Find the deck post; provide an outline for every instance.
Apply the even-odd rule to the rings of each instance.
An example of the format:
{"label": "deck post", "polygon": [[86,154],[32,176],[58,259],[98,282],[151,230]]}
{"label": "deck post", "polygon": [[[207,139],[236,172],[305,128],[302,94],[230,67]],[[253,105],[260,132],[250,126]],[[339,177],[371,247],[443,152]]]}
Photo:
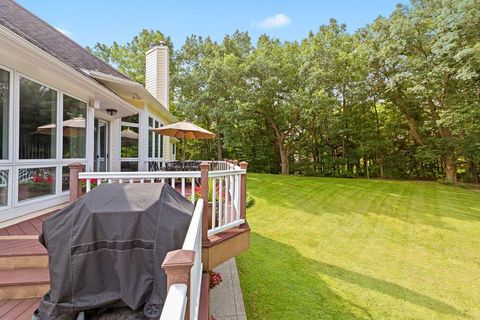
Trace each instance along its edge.
{"label": "deck post", "polygon": [[163,262],[162,267],[164,269],[167,276],[167,292],[173,284],[185,284],[187,287],[187,303],[185,316],[185,320],[190,320],[190,279],[191,269],[194,264],[195,255],[195,251],[191,250],[175,250],[167,253]]}
{"label": "deck post", "polygon": [[200,164],[201,174],[201,197],[204,201],[204,205],[202,219],[202,242],[208,242],[208,227],[209,205],[208,207],[209,199],[209,187],[208,182],[209,163],[204,161]]}
{"label": "deck post", "polygon": [[[246,208],[247,188],[247,177],[246,173],[241,175],[240,190],[240,219],[245,219],[246,221]],[[248,166],[248,162],[243,161],[239,163],[241,169],[246,170],[247,170]]]}
{"label": "deck post", "polygon": [[82,196],[82,189],[81,182],[78,177],[79,177],[79,173],[83,171],[83,164],[76,162],[78,163],[71,163],[69,166],[70,171],[69,174],[69,203],[73,203],[79,198]]}

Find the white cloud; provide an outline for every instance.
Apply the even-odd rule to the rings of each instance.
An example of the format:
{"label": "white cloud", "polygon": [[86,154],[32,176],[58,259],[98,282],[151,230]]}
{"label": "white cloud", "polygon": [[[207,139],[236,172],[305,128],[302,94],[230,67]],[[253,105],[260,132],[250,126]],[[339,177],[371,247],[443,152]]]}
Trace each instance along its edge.
{"label": "white cloud", "polygon": [[291,23],[291,19],[286,15],[280,13],[273,16],[268,17],[266,18],[258,24],[261,27],[265,29],[271,29],[289,25]]}
{"label": "white cloud", "polygon": [[68,37],[71,37],[72,35],[73,34],[69,31],[65,29],[59,27],[55,27],[55,29],[56,29],[60,32]]}

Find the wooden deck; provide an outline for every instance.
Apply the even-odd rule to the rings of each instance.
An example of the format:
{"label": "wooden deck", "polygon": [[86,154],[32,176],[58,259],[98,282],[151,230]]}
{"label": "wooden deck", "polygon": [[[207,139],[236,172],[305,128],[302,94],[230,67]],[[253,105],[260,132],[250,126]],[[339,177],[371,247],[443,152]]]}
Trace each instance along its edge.
{"label": "wooden deck", "polygon": [[35,235],[39,235],[42,230],[42,222],[57,211],[55,211],[38,217],[23,221],[5,228],[0,229],[0,236],[14,236]]}
{"label": "wooden deck", "polygon": [[[18,236],[30,236],[34,238],[42,232],[42,222],[57,211],[54,211],[47,214],[18,223],[5,228],[0,229],[0,264],[4,269],[0,270],[0,282],[3,286],[7,286],[12,283],[37,283],[39,279],[48,284],[48,269],[35,267],[25,267],[22,263],[31,262],[28,264],[33,264],[34,259],[44,259],[47,254],[46,249],[39,243],[37,239],[18,239]],[[20,299],[0,300],[0,320],[31,320],[34,311],[38,308],[41,298],[29,298],[25,299]],[[16,264],[20,264],[21,268],[11,267]]]}
{"label": "wooden deck", "polygon": [[38,308],[39,303],[41,299],[39,298],[33,298],[31,299],[24,299],[8,300],[4,300],[0,301],[0,320],[30,320],[32,316],[34,311]]}

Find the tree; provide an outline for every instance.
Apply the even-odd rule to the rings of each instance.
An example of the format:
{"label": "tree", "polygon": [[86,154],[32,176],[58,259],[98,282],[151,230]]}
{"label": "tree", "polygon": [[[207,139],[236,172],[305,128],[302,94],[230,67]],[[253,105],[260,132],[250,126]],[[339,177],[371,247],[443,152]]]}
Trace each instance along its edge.
{"label": "tree", "polygon": [[[150,48],[152,44],[156,45],[163,41],[169,48],[171,53],[173,53],[173,45],[171,39],[159,31],[143,29],[140,33],[133,38],[132,41],[124,45],[115,42],[110,46],[100,43],[96,43],[93,48],[87,47],[87,49],[99,58],[115,67],[121,72],[133,80],[143,84],[145,83],[145,54]],[[170,71],[174,74],[176,73],[175,66],[175,62],[172,54],[170,57]]]}

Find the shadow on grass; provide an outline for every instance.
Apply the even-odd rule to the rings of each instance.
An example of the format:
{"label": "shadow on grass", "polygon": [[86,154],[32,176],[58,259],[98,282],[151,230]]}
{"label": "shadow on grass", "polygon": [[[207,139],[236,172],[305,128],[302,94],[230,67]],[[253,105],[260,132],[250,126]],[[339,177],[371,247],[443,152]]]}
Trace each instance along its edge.
{"label": "shadow on grass", "polygon": [[[478,195],[460,188],[443,186],[435,183],[380,180],[348,179],[263,175],[255,175],[249,178],[254,196],[265,201],[270,205],[280,207],[301,210],[309,214],[318,215],[326,213],[338,215],[361,214],[372,214],[386,216],[409,223],[422,224],[447,229],[452,229],[442,218],[449,218],[467,221],[480,221],[480,215],[471,208],[476,202],[474,200]],[[476,209],[480,210],[480,206]]]}
{"label": "shadow on grass", "polygon": [[[372,290],[400,300],[400,303],[407,303],[430,309],[439,315],[452,315],[460,317],[469,318],[469,316],[452,306],[441,301],[391,282],[369,276],[340,267],[303,257],[295,248],[251,232],[251,249],[237,258],[241,282],[247,309],[248,318],[259,319],[374,319],[369,308],[367,301],[363,307],[342,297],[322,279],[322,275],[333,277],[368,290]],[[389,310],[374,308],[384,316]],[[401,314],[389,316],[401,318]]]}

